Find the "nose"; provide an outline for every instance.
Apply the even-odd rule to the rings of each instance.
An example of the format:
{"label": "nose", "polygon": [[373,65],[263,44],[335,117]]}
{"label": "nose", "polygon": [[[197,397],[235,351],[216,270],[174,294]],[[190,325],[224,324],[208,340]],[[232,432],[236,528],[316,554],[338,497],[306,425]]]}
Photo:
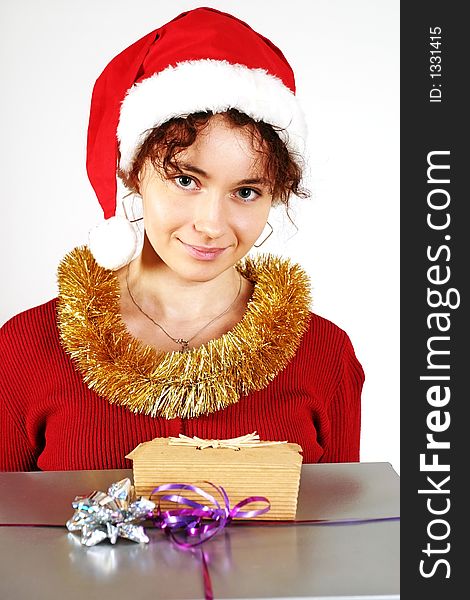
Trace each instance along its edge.
{"label": "nose", "polygon": [[197,199],[194,215],[194,229],[200,233],[204,234],[213,239],[221,237],[225,231],[226,223],[226,217],[224,208],[225,204],[223,195],[216,193],[203,194]]}

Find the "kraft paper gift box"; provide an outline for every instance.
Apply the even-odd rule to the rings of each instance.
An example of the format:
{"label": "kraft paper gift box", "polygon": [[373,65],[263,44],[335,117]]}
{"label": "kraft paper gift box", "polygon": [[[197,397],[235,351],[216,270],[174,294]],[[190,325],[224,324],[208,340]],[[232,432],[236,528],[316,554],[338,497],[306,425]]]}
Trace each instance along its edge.
{"label": "kraft paper gift box", "polygon": [[[206,504],[205,500],[190,491],[166,492],[152,496],[153,489],[160,485],[172,483],[188,484],[197,486],[216,498],[223,507],[223,501],[214,489],[207,482],[223,487],[228,495],[231,507],[250,496],[263,496],[270,501],[271,507],[269,511],[255,519],[274,520],[295,520],[302,462],[301,448],[298,444],[284,443],[262,446],[242,447],[238,450],[225,447],[206,447],[202,449],[194,445],[171,445],[179,438],[155,438],[136,447],[127,457],[133,461],[133,474],[136,494],[157,501],[159,495],[177,493],[192,500]],[[183,507],[168,501],[161,501],[161,510],[169,510]],[[253,510],[266,507],[266,503],[253,503],[242,508],[242,510]],[[223,444],[223,440],[214,444]]]}

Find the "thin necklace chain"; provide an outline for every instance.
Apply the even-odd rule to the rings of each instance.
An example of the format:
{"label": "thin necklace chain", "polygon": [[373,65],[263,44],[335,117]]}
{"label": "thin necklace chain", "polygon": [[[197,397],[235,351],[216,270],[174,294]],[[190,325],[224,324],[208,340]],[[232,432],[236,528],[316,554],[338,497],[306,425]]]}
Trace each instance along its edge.
{"label": "thin necklace chain", "polygon": [[189,351],[189,343],[193,340],[204,330],[227,313],[234,305],[240,295],[242,284],[242,277],[239,272],[239,286],[237,294],[233,301],[230,304],[224,311],[212,319],[195,333],[192,337],[186,340],[182,338],[174,338],[165,330],[163,326],[153,319],[150,315],[145,312],[137,302],[131,291],[129,283],[129,264],[127,265],[126,278],[126,284],[128,293],[131,300],[137,309],[148,319],[155,325],[170,339],[175,343],[181,346],[181,352],[185,352]]}

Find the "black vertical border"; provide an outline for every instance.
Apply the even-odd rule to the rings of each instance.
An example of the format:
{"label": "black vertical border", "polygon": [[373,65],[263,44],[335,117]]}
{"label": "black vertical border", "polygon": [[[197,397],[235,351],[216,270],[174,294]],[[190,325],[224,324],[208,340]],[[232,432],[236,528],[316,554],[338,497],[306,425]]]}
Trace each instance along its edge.
{"label": "black vertical border", "polygon": [[[469,194],[464,183],[470,168],[470,156],[463,138],[468,137],[470,108],[462,108],[467,101],[464,91],[468,79],[470,27],[463,14],[464,3],[452,0],[401,2],[401,239],[401,469],[401,597],[405,600],[423,598],[427,600],[460,598],[466,596],[465,576],[470,569],[467,565],[466,532],[470,529],[464,511],[469,504],[464,490],[468,472],[470,431],[466,408],[470,401],[468,375],[470,379],[470,356],[468,336],[468,281],[470,274],[470,217],[466,217]],[[438,371],[450,375],[450,381],[442,384],[450,386],[451,400],[441,411],[448,411],[451,419],[449,428],[434,438],[450,442],[450,449],[439,450],[439,462],[450,464],[450,472],[424,473],[420,468],[420,453],[434,453],[426,449],[427,417],[434,408],[428,403],[426,394],[430,381],[420,381],[420,375],[431,374],[427,369],[428,338],[437,332],[428,328],[427,317],[434,310],[450,313],[451,326],[447,334],[451,339],[441,347],[451,350],[449,355],[440,357],[443,364],[450,364],[450,371]],[[429,208],[426,200],[431,187],[427,180],[427,156],[430,151],[449,150],[450,156],[439,161],[450,163],[450,184],[441,186],[449,192],[451,200],[448,210],[452,221],[446,231],[433,231],[426,223]],[[442,102],[430,102],[429,97],[434,81],[430,76],[430,28],[441,27]],[[460,293],[460,307],[453,309],[428,307],[427,286],[444,291],[452,286]],[[438,286],[430,285],[427,274],[428,268],[436,263],[451,270],[450,282]],[[438,541],[428,537],[428,528],[431,521],[439,518],[446,519],[451,529],[448,537]],[[440,489],[449,489],[449,494],[419,494],[418,489],[433,489],[426,476],[433,477],[438,486],[448,474],[451,480]],[[431,263],[426,255],[428,245],[433,249],[433,257],[441,244],[449,246],[450,258],[443,249],[440,260]],[[428,497],[435,509],[447,507],[447,497],[451,504],[446,515],[431,515],[427,507]],[[446,525],[434,524],[430,530],[436,535],[446,535]],[[423,571],[434,575],[426,578],[420,574],[420,563],[423,559]],[[433,551],[429,556],[423,552],[429,542]],[[449,562],[449,569],[445,563],[436,564],[440,558]]]}

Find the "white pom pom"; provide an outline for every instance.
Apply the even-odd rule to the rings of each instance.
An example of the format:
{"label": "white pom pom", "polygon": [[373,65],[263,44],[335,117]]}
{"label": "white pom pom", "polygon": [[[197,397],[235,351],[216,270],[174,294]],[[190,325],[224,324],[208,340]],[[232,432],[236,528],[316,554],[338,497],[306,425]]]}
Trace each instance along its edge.
{"label": "white pom pom", "polygon": [[92,229],[89,233],[88,247],[99,265],[110,270],[117,270],[130,262],[134,256],[137,246],[137,235],[131,223],[125,218],[121,216],[114,216]]}

